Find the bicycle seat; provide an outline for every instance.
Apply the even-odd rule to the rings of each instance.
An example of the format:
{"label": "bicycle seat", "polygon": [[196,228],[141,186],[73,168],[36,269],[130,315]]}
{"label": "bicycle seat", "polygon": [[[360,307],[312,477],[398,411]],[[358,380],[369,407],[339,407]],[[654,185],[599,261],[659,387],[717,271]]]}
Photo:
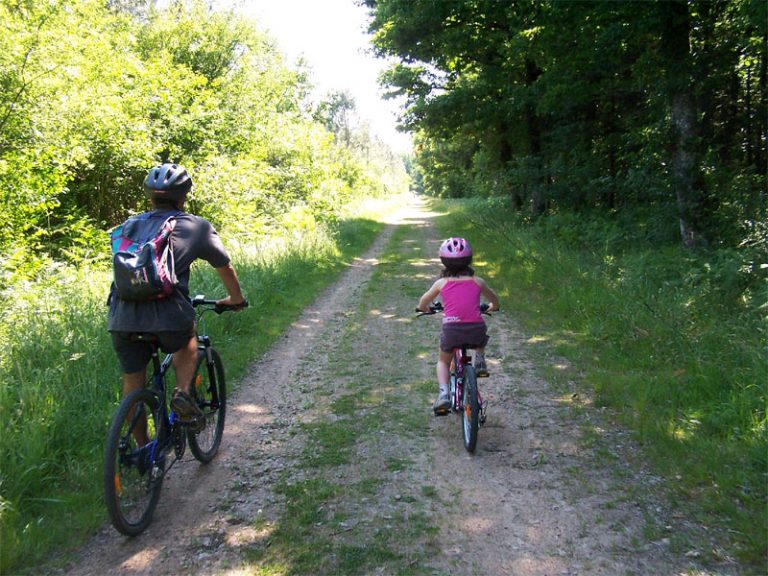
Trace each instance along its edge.
{"label": "bicycle seat", "polygon": [[474,344],[462,343],[453,347],[457,349],[473,350],[478,347],[477,344]]}

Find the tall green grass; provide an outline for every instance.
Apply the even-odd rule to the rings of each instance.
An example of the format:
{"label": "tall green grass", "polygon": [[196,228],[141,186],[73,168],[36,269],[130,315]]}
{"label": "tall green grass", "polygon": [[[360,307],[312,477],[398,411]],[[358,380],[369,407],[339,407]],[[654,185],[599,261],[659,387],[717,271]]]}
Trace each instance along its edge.
{"label": "tall green grass", "polygon": [[768,364],[765,309],[768,293],[765,275],[760,276],[759,255],[730,250],[685,251],[673,244],[643,242],[615,223],[586,217],[562,216],[530,224],[496,203],[479,201],[445,204],[451,214],[439,222],[446,235],[466,235],[477,249],[479,272],[501,291],[510,313],[522,318],[539,343],[571,360],[571,368],[551,374],[563,382],[578,380],[592,391],[596,404],[610,408],[622,426],[633,430],[646,455],[668,480],[673,499],[714,530],[732,554],[747,562],[765,562],[768,533],[766,502],[768,479],[768,421],[765,414],[768,395]]}
{"label": "tall green grass", "polygon": [[[0,313],[0,335],[4,347],[0,360],[0,503],[0,573],[30,567],[53,552],[75,544],[105,520],[105,510],[100,496],[103,443],[110,420],[120,396],[120,374],[106,328],[106,302],[111,272],[103,269],[72,269],[63,267],[51,270],[46,276],[5,296]],[[232,246],[230,251],[250,307],[241,313],[207,318],[207,329],[224,360],[231,391],[251,360],[263,352],[353,257],[369,245],[384,225],[367,216],[342,219],[331,231],[323,226],[248,246]],[[213,298],[225,295],[215,272],[206,265],[194,268],[190,289]]]}

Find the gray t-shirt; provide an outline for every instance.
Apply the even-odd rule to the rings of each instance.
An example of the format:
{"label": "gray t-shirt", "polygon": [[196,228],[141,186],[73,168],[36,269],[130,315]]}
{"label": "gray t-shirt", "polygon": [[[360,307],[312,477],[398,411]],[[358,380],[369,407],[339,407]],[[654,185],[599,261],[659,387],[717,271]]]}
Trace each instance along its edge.
{"label": "gray t-shirt", "polygon": [[[110,294],[109,307],[108,330],[118,332],[156,332],[189,330],[194,323],[195,313],[189,299],[189,288],[190,268],[193,262],[198,259],[205,260],[215,268],[227,265],[230,259],[216,231],[210,223],[203,218],[179,211],[171,238],[174,256],[175,272],[179,282],[179,290],[167,298],[143,302],[123,301],[114,294]],[[178,211],[160,210],[153,210],[147,220],[134,222],[134,226],[140,226],[140,230],[131,233],[131,238],[151,238],[155,236],[167,218]]]}

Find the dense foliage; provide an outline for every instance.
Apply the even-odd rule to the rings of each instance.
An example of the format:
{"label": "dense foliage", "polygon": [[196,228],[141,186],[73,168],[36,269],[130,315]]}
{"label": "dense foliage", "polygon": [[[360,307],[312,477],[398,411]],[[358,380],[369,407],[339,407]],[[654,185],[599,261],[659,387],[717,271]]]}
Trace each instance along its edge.
{"label": "dense foliage", "polygon": [[380,145],[363,157],[351,146],[345,146],[317,120],[307,96],[311,88],[303,71],[286,65],[273,40],[237,13],[211,11],[202,1],[174,2],[160,12],[151,0],[136,0],[106,3],[98,0],[62,1],[20,0],[0,3],[0,180],[0,283],[4,288],[34,276],[39,268],[50,265],[51,259],[75,263],[104,254],[103,230],[119,223],[129,212],[144,209],[141,182],[149,167],[161,161],[178,161],[191,171],[196,185],[192,208],[231,234],[253,235],[285,224],[286,213],[299,210],[288,217],[291,223],[311,226],[314,219],[329,218],[352,195],[384,191],[378,172],[397,172],[400,161]]}
{"label": "dense foliage", "polygon": [[391,93],[407,98],[405,125],[418,134],[420,167],[425,191],[442,196],[492,195],[505,197],[513,207],[538,215],[566,210],[610,212],[635,211],[635,224],[648,227],[658,242],[682,237],[685,246],[768,243],[764,222],[766,213],[766,113],[768,106],[766,83],[767,4],[761,0],[678,0],[671,2],[436,0],[364,0],[370,10],[373,41],[380,54],[397,60],[383,79]]}

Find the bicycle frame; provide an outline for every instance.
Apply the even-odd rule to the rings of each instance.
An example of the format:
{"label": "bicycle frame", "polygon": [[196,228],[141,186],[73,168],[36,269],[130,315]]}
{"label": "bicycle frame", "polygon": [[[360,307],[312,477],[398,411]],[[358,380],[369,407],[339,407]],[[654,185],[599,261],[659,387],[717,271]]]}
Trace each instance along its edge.
{"label": "bicycle frame", "polygon": [[[461,405],[461,401],[463,392],[464,376],[464,366],[472,361],[467,348],[454,348],[451,370],[451,385],[452,411],[459,412],[464,409]],[[481,407],[481,423],[484,422],[484,404],[478,385],[478,401]]]}
{"label": "bicycle frame", "polygon": [[466,348],[454,348],[450,374],[451,374],[451,387],[452,411],[457,412],[462,411],[461,400],[463,392],[464,376],[464,364],[471,361]]}
{"label": "bicycle frame", "polygon": [[153,371],[150,381],[150,388],[158,397],[158,420],[160,424],[155,447],[151,456],[151,462],[164,462],[165,456],[172,447],[176,448],[175,453],[176,457],[168,467],[153,466],[150,482],[154,482],[163,478],[176,462],[183,455],[184,449],[176,440],[178,436],[184,442],[184,434],[178,434],[179,422],[175,412],[169,409],[166,399],[166,384],[165,377],[172,364],[174,354],[167,354],[161,361],[160,356],[159,344],[153,341],[152,346],[153,350],[151,359]]}
{"label": "bicycle frame", "polygon": [[[171,367],[173,360],[173,353],[169,353],[161,361],[158,343],[153,343],[152,361],[153,373],[150,381],[152,389],[159,398],[159,419],[162,423],[157,440],[157,447],[160,453],[152,454],[153,460],[162,460],[164,456],[172,447],[175,451],[175,457],[168,467],[163,469],[160,474],[153,475],[153,481],[164,476],[176,462],[182,458],[186,447],[185,436],[179,416],[169,407],[167,400],[166,375]],[[209,371],[209,378],[216,380],[215,371],[210,369],[213,364],[211,339],[205,332],[203,320],[203,333],[197,335],[198,345],[198,350],[203,351],[206,357],[206,367]],[[218,408],[218,397],[213,397],[212,408]]]}

